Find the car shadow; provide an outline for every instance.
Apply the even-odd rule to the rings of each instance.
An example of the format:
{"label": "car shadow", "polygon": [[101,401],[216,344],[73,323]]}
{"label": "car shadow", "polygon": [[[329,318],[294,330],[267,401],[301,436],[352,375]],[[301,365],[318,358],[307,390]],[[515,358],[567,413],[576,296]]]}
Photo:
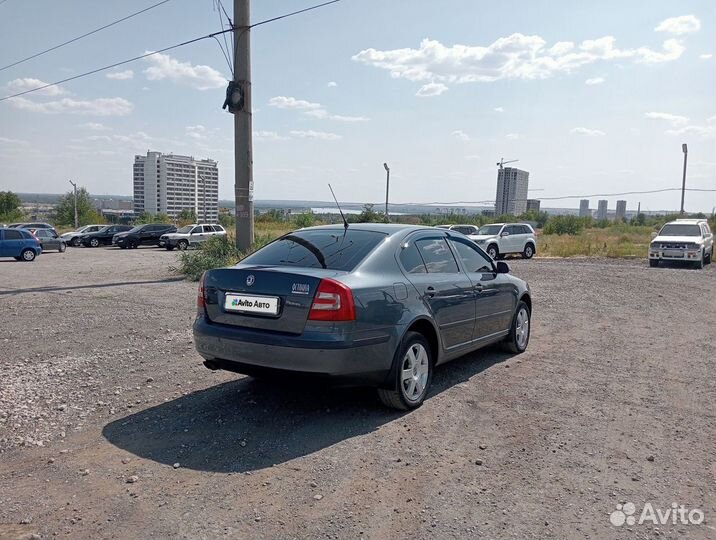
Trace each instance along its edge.
{"label": "car shadow", "polygon": [[[114,421],[104,426],[103,435],[110,443],[142,458],[169,465],[179,462],[182,468],[223,473],[252,471],[287,462],[360,435],[369,433],[410,413],[391,410],[379,404],[374,389],[360,388],[327,388],[315,385],[299,387],[277,382],[245,377],[195,392]],[[436,368],[429,399],[511,357],[497,349],[487,348]]]}

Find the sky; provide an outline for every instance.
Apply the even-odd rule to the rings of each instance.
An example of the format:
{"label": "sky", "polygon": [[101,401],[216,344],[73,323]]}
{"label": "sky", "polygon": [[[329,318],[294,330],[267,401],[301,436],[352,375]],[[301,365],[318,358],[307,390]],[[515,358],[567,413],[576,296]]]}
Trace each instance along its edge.
{"label": "sky", "polygon": [[[683,161],[681,143],[688,143],[688,188],[716,189],[716,4],[711,0],[550,1],[408,0],[343,0],[336,4],[255,28],[251,33],[255,199],[329,200],[329,181],[341,201],[378,202],[385,198],[385,161],[391,168],[391,201],[420,203],[495,200],[496,162],[503,158],[530,172],[530,195],[549,207],[578,207],[580,200],[550,200],[546,198],[680,187]],[[233,118],[221,108],[230,71],[216,40],[206,40],[113,69],[0,103],[0,190],[55,193],[68,192],[70,178],[94,194],[131,194],[133,155],[151,150],[215,159],[219,163],[220,198],[233,199]],[[172,0],[150,11],[43,56],[0,71],[0,98],[221,29],[215,0]],[[6,0],[0,4],[0,67],[151,5],[158,0],[90,1]],[[625,198],[631,211],[640,203],[643,210],[679,209],[680,192],[603,197],[613,209],[617,199]],[[313,0],[253,0],[251,18],[253,23],[312,5]],[[716,205],[716,192],[688,192],[686,210],[710,212]]]}

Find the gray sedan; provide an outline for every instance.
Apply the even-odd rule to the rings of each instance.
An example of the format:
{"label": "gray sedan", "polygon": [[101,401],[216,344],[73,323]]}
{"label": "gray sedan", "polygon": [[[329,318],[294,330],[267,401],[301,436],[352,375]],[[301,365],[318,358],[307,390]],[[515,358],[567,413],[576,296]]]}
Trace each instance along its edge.
{"label": "gray sedan", "polygon": [[345,384],[377,386],[380,399],[388,406],[404,410],[420,406],[428,393],[434,367],[487,345],[500,342],[512,353],[521,353],[528,347],[532,304],[530,289],[524,281],[509,274],[507,263],[494,261],[476,244],[458,232],[418,226],[387,224],[353,224],[346,228],[338,226],[310,227],[285,235],[252,254],[234,267],[206,271],[199,286],[197,315],[193,327],[196,347],[209,369],[223,369],[246,374],[287,374],[293,377],[306,374]]}
{"label": "gray sedan", "polygon": [[61,252],[65,252],[67,246],[66,241],[62,238],[52,229],[36,229],[31,231],[41,242],[43,251],[54,250]]}

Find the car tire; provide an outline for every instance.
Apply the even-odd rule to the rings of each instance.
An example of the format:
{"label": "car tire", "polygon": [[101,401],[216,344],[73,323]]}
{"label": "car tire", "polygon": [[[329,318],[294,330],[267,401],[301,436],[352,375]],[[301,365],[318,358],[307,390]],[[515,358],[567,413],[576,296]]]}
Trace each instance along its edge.
{"label": "car tire", "polygon": [[522,253],[522,257],[525,259],[531,259],[535,254],[535,249],[534,245],[530,242],[526,244]]}
{"label": "car tire", "polygon": [[183,251],[187,249],[189,245],[188,241],[183,239],[177,242],[177,247],[178,249]]}
{"label": "car tire", "polygon": [[36,254],[34,250],[27,248],[21,251],[20,260],[27,262],[31,262],[35,260],[36,256]]}
{"label": "car tire", "polygon": [[504,342],[504,348],[509,352],[515,354],[519,354],[525,351],[529,343],[531,327],[531,312],[529,307],[524,301],[520,301],[518,304],[514,314],[510,332]]}
{"label": "car tire", "polygon": [[713,253],[713,248],[712,248],[705,260],[705,264],[710,264],[712,263]]}
{"label": "car tire", "polygon": [[66,250],[66,244],[64,243],[60,243],[58,250],[60,253],[64,253]]}
{"label": "car tire", "polygon": [[657,259],[649,259],[649,266],[653,268],[659,266],[659,260]]}
{"label": "car tire", "polygon": [[420,407],[428,393],[432,379],[434,363],[429,343],[421,333],[415,332],[407,332],[398,349],[393,368],[393,385],[392,389],[378,388],[378,396],[384,405],[391,408],[404,411]]}
{"label": "car tire", "polygon": [[70,245],[74,247],[78,247],[81,245],[81,241],[79,237],[75,237],[71,239],[70,244]]}
{"label": "car tire", "polygon": [[495,244],[490,244],[485,251],[493,260],[497,260],[500,254],[499,253],[499,249],[497,245]]}
{"label": "car tire", "polygon": [[96,248],[97,247],[101,244],[100,243],[99,239],[95,238],[91,238],[89,242],[90,247]]}
{"label": "car tire", "polygon": [[704,268],[704,264],[705,254],[702,254],[702,255],[699,260],[694,263],[695,268],[698,269],[702,269]]}

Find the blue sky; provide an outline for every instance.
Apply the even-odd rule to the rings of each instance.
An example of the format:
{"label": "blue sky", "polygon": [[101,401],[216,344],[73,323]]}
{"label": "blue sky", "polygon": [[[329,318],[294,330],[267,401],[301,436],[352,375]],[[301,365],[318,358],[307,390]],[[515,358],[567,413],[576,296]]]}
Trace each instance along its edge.
{"label": "blue sky", "polygon": [[[380,201],[384,196],[384,160],[391,165],[391,200],[398,202],[477,201],[495,199],[496,161],[503,156],[530,172],[534,198],[680,187],[683,141],[689,144],[689,187],[716,188],[716,5],[712,1],[546,2],[508,1],[497,3],[462,0],[344,0],[338,4],[257,28],[252,33],[255,193],[257,199],[329,199],[326,183],[331,182],[340,198],[347,201]],[[209,40],[17,99],[0,102],[0,189],[34,192],[65,192],[70,178],[98,194],[130,194],[133,156],[148,149],[213,158],[219,162],[221,198],[233,198],[233,118],[221,109],[228,69],[215,40]],[[65,77],[217,30],[220,20],[211,0],[173,0],[147,13],[44,56],[0,72],[0,96]],[[0,66],[150,5],[152,1],[97,2],[70,0],[64,2],[8,0],[0,6]],[[311,5],[308,0],[253,1],[253,22]],[[627,196],[628,207],[654,210],[678,208],[679,193]],[[686,209],[709,212],[716,204],[716,193],[688,193]],[[578,207],[578,200],[543,202],[549,207]]]}

